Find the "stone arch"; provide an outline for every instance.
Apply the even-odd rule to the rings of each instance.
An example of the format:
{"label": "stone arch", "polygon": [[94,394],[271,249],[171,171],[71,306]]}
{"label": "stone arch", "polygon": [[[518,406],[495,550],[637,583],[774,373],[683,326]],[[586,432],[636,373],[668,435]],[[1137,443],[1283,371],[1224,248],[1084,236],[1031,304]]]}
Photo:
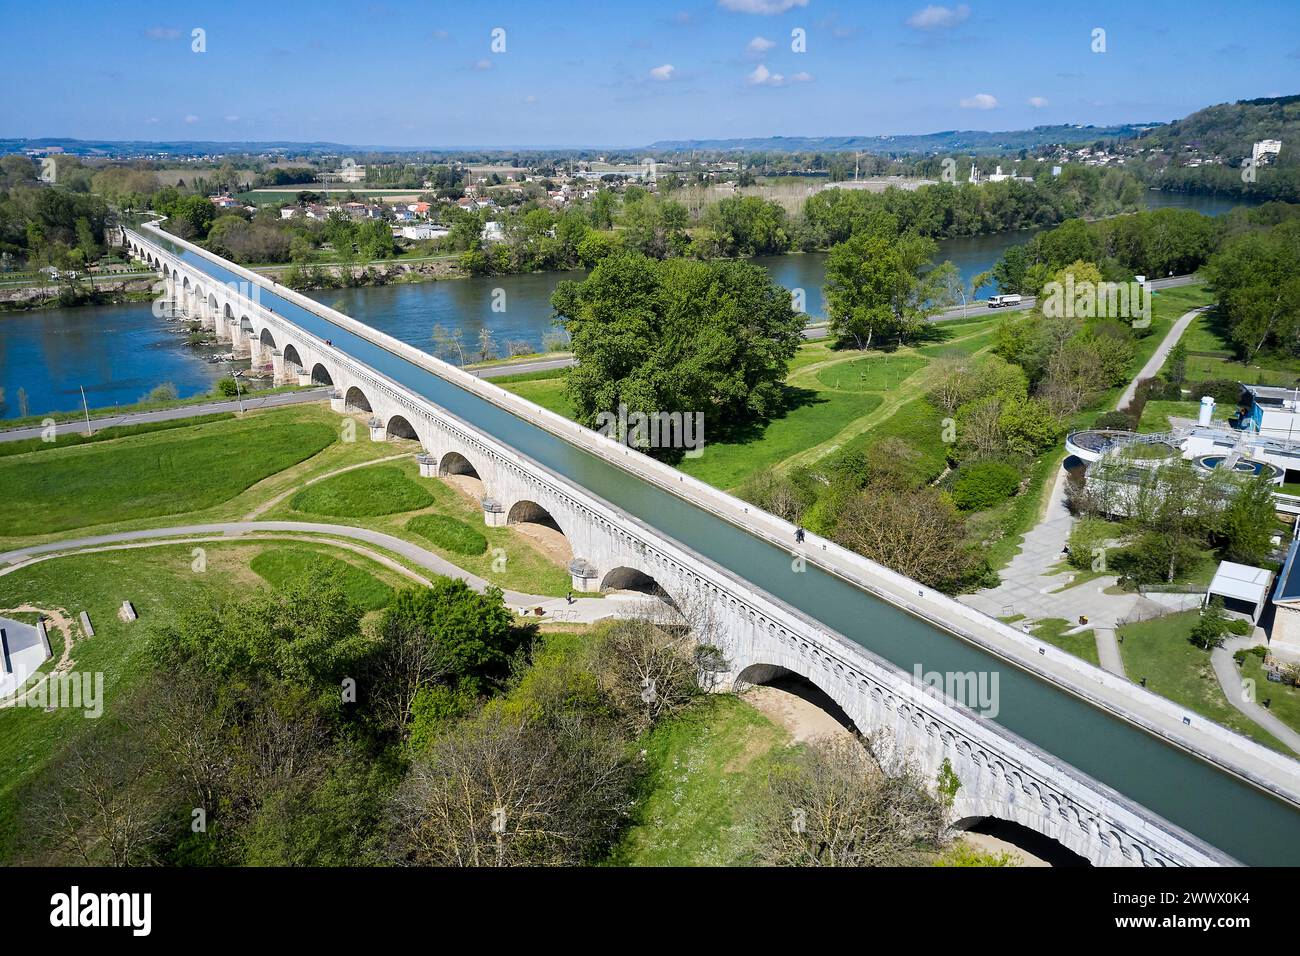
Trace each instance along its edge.
{"label": "stone arch", "polygon": [[385,429],[386,437],[413,440],[420,440],[414,428],[406,418],[400,415],[394,415],[389,418]]}
{"label": "stone arch", "polygon": [[304,364],[299,353],[293,344],[285,344],[283,351],[283,358],[286,366],[302,367]]}
{"label": "stone arch", "polygon": [[269,327],[264,327],[258,337],[261,344],[275,350],[277,346],[273,336],[270,331]]}
{"label": "stone arch", "polygon": [[228,304],[221,310],[215,293],[209,293],[207,299],[209,314],[215,317],[219,314],[223,314],[227,320],[233,319],[233,314]]}
{"label": "stone arch", "polygon": [[951,830],[977,835],[971,842],[988,851],[1018,853],[1054,867],[1077,867],[1094,865],[1094,860],[1072,848],[1055,835],[1043,832],[1043,828],[1007,818],[1018,814],[1002,811],[997,814],[962,816],[951,824]]}
{"label": "stone arch", "polygon": [[440,477],[456,475],[462,475],[482,480],[479,472],[466,456],[458,452],[450,451],[443,455],[439,463],[438,472]]}
{"label": "stone arch", "polygon": [[[821,711],[839,727],[852,733],[863,733],[864,729],[858,725],[844,704],[820,684],[798,671],[784,666],[767,663],[751,663],[738,672],[732,684],[737,693],[754,686],[770,686],[796,697]],[[833,727],[828,723],[827,730],[833,732]]]}
{"label": "stone arch", "polygon": [[347,391],[345,395],[345,409],[349,412],[358,412],[371,413],[373,410],[370,401],[362,390],[356,386],[352,386]]}
{"label": "stone arch", "polygon": [[240,328],[241,332],[252,334],[254,330],[253,324],[247,315],[243,315],[240,319]]}
{"label": "stone arch", "polygon": [[626,566],[619,566],[608,570],[601,580],[600,591],[625,590],[636,591],[658,598],[671,605],[676,606],[671,596],[654,577],[641,570]]}
{"label": "stone arch", "polygon": [[507,517],[507,524],[511,525],[524,523],[541,525],[563,534],[567,534],[548,510],[536,502],[521,498],[510,507]]}
{"label": "stone arch", "polygon": [[311,379],[313,384],[330,385],[334,384],[332,377],[326,367],[321,363],[316,363],[311,370]]}
{"label": "stone arch", "polygon": [[506,523],[514,527],[540,552],[548,559],[567,567],[574,557],[572,544],[567,534],[548,510],[535,501],[520,499],[509,508],[506,517]]}

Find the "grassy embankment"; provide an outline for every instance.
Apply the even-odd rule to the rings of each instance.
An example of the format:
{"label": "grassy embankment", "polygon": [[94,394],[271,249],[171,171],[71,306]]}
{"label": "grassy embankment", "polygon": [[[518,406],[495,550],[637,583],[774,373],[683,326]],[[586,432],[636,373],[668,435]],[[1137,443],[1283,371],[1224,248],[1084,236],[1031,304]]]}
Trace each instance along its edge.
{"label": "grassy embankment", "polygon": [[[0,485],[13,492],[0,500],[0,550],[60,539],[148,528],[236,521],[252,517],[371,527],[410,541],[502,587],[536,594],[563,595],[571,584],[566,570],[542,555],[512,528],[484,528],[478,502],[440,480],[420,478],[412,456],[419,450],[415,442],[373,442],[364,437],[349,441],[337,415],[315,403],[204,421],[79,444],[63,441],[0,459]],[[339,469],[409,452],[406,460],[350,472],[308,484]],[[354,434],[365,436],[363,425]]]}
{"label": "grassy embankment", "polygon": [[[84,609],[90,616],[96,635],[88,638],[74,625],[74,642],[69,651],[73,672],[103,674],[104,711],[110,714],[153,665],[147,648],[150,628],[190,601],[247,597],[249,591],[304,568],[310,559],[323,559],[343,572],[345,587],[366,607],[393,588],[413,583],[400,574],[350,550],[264,540],[236,542],[204,542],[205,562],[196,564],[193,544],[172,544],[70,555],[43,560],[0,576],[0,608],[31,605],[50,610],[64,609],[73,620]],[[89,726],[81,710],[10,707],[0,709],[0,860],[10,857],[17,834],[19,799],[23,785],[39,773],[61,744]],[[48,673],[65,650],[61,631],[50,628],[53,657],[41,670]],[[131,600],[140,619],[126,624],[116,614],[123,600]]]}
{"label": "grassy embankment", "polygon": [[1130,680],[1138,682],[1145,678],[1148,689],[1226,727],[1287,754],[1292,752],[1229,703],[1213,671],[1209,653],[1193,645],[1188,639],[1199,615],[1198,611],[1187,611],[1120,627],[1117,631],[1123,642],[1119,645],[1126,673]]}

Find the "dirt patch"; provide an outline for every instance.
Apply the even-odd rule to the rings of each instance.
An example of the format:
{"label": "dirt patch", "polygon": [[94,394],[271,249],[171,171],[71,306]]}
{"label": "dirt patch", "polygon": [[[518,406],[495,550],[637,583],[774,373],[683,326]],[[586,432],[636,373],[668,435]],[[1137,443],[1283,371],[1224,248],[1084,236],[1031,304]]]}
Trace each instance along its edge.
{"label": "dirt patch", "polygon": [[746,690],[740,697],[788,732],[795,744],[830,738],[852,738],[852,732],[841,725],[834,717],[811,702],[789,691],[770,685],[757,685]]}
{"label": "dirt patch", "polygon": [[566,536],[559,530],[533,522],[517,522],[509,526],[514,531],[545,558],[558,565],[566,567],[573,558],[572,548]]}
{"label": "dirt patch", "polygon": [[484,492],[483,482],[478,478],[468,475],[453,474],[442,476],[442,480],[474,501],[476,505],[480,506]]}
{"label": "dirt patch", "polygon": [[973,832],[965,832],[957,840],[966,843],[983,853],[994,854],[1008,853],[1019,861],[1015,865],[1019,867],[1029,868],[1038,867],[1051,867],[1050,863],[1030,853],[1021,847],[992,835]]}

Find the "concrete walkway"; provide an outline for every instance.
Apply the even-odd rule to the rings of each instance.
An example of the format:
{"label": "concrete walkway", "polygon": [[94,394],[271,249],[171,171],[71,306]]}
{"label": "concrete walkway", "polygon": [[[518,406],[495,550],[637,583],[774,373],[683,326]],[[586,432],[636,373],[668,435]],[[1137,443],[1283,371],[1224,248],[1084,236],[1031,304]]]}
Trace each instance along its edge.
{"label": "concrete walkway", "polygon": [[1180,317],[1173,325],[1163,341],[1143,367],[1129,384],[1119,398],[1116,409],[1121,410],[1127,407],[1134,398],[1137,386],[1141,380],[1154,377],[1164,365],[1166,359],[1189,325],[1200,315],[1207,311],[1211,307],[1205,306],[1190,311]]}
{"label": "concrete walkway", "polygon": [[[1300,733],[1290,727],[1253,699],[1247,699],[1247,693],[1233,656],[1235,651],[1262,643],[1252,635],[1228,638],[1222,647],[1211,650],[1211,662],[1217,678],[1230,704],[1294,751],[1300,754]],[[1263,694],[1264,688],[1254,687],[1252,697],[1257,698]]]}
{"label": "concrete walkway", "polygon": [[[152,411],[91,418],[91,427],[94,432],[111,427],[174,420],[228,412],[240,412],[241,406],[237,399],[221,400]],[[277,393],[243,399],[242,408],[247,411],[330,399],[333,391],[331,387]],[[0,442],[43,437],[44,426],[36,425],[0,431]],[[57,422],[55,435],[84,434],[86,429],[85,419]]]}
{"label": "concrete walkway", "polygon": [[[307,540],[310,534],[361,541],[385,549],[434,574],[461,579],[478,591],[485,591],[492,583],[460,568],[436,554],[404,540],[378,531],[350,526],[310,522],[280,521],[242,521],[138,530],[36,545],[0,553],[0,577],[26,565],[80,551],[237,539],[244,535],[270,535]],[[590,623],[609,617],[636,616],[656,609],[661,602],[644,594],[628,592],[611,594],[603,598],[574,598],[571,604],[564,598],[528,594],[508,590],[503,592],[505,603],[518,611],[525,610],[543,620]]]}

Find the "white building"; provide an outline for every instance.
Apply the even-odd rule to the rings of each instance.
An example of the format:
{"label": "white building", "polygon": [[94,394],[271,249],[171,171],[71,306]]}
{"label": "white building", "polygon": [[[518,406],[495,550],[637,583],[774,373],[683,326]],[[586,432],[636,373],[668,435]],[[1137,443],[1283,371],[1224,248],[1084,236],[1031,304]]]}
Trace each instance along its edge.
{"label": "white building", "polygon": [[1266,165],[1271,161],[1271,157],[1279,155],[1282,144],[1280,140],[1269,139],[1254,143],[1252,149],[1252,159],[1255,166]]}
{"label": "white building", "polygon": [[410,225],[405,225],[393,230],[395,236],[413,240],[420,240],[439,239],[448,235],[450,230],[442,226],[432,223],[418,223]]}
{"label": "white building", "polygon": [[43,625],[36,627],[6,618],[0,618],[0,698],[6,697],[23,686],[30,676],[36,672],[44,662],[52,656],[48,640]]}

